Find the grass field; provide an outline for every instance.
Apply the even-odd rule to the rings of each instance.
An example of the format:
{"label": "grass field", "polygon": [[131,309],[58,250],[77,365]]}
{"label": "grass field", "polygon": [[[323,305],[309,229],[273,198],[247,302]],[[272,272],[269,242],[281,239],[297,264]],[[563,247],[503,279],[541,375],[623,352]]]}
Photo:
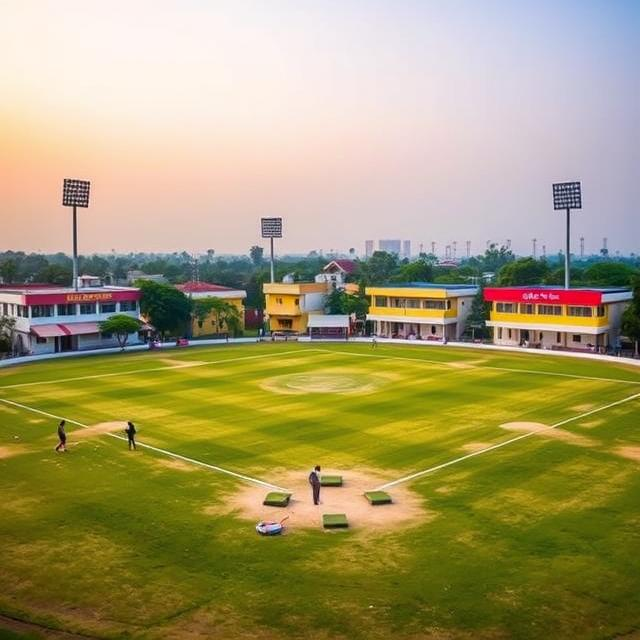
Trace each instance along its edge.
{"label": "grass field", "polygon": [[[339,638],[343,639],[420,638],[636,638],[640,626],[640,369],[575,359],[483,351],[377,345],[283,343],[191,349],[60,360],[0,370],[0,615],[0,638],[51,638],[52,629],[95,638]],[[359,527],[337,532],[292,526],[287,536],[259,538],[250,519],[224,507],[244,483],[238,478],[148,449],[129,452],[125,442],[103,433],[81,438],[83,428],[69,423],[69,454],[54,453],[56,421],[55,415],[87,425],[133,419],[141,443],[279,485],[279,479],[297,471],[304,477],[315,463],[344,472],[366,470],[390,482],[523,435],[500,426],[506,423],[562,424],[552,431],[515,441],[397,485],[418,495],[426,515],[421,521],[380,531]],[[25,636],[7,618],[27,621],[35,625]]]}

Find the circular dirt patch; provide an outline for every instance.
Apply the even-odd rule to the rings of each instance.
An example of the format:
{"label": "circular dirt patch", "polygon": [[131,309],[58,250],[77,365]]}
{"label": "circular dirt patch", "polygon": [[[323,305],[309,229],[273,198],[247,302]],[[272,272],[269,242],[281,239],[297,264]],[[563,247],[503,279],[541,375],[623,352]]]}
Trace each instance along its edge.
{"label": "circular dirt patch", "polygon": [[283,375],[268,379],[261,384],[262,388],[272,392],[284,394],[332,393],[347,394],[355,394],[370,393],[387,381],[383,377],[372,374],[357,375],[333,372],[315,372]]}
{"label": "circular dirt patch", "polygon": [[308,469],[294,472],[287,472],[270,479],[274,484],[288,488],[292,495],[288,507],[269,507],[262,504],[268,489],[255,485],[244,484],[239,487],[237,493],[227,496],[223,506],[218,505],[205,508],[206,513],[234,512],[255,523],[261,520],[278,522],[287,516],[286,526],[288,531],[304,528],[322,528],[322,515],[339,513],[346,514],[350,528],[362,531],[391,529],[418,525],[430,521],[436,514],[428,510],[422,497],[412,491],[406,486],[395,486],[389,492],[393,502],[387,505],[371,506],[363,494],[382,484],[386,479],[376,475],[348,470],[322,470],[327,475],[342,475],[343,487],[322,487],[319,506],[313,504],[311,488],[308,482]]}

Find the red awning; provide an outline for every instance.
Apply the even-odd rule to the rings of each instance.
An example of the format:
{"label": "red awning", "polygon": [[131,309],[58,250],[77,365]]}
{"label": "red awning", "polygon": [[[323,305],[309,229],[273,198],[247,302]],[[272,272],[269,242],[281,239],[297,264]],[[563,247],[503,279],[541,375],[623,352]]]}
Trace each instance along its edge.
{"label": "red awning", "polygon": [[63,335],[75,335],[94,334],[101,333],[97,322],[79,322],[77,323],[63,324],[57,325],[63,329]]}
{"label": "red awning", "polygon": [[42,338],[57,337],[61,336],[68,335],[58,324],[48,324],[44,325],[36,325],[31,327],[31,332],[38,337]]}

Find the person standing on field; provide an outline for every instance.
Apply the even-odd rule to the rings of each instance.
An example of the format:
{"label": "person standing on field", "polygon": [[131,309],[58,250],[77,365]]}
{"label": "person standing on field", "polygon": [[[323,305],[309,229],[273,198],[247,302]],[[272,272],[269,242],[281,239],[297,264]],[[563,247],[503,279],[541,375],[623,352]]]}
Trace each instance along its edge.
{"label": "person standing on field", "polygon": [[66,443],[65,420],[61,420],[59,424],[57,429],[57,433],[59,440],[59,442],[55,449],[56,452],[62,451],[67,452]]}
{"label": "person standing on field", "polygon": [[129,450],[136,450],[136,446],[135,439],[136,429],[134,425],[131,421],[128,421],[125,431],[127,435],[128,441],[128,446]]}
{"label": "person standing on field", "polygon": [[320,475],[321,467],[318,465],[316,465],[309,475],[309,482],[312,488],[313,500],[314,505],[318,505],[320,502],[320,490],[321,486]]}

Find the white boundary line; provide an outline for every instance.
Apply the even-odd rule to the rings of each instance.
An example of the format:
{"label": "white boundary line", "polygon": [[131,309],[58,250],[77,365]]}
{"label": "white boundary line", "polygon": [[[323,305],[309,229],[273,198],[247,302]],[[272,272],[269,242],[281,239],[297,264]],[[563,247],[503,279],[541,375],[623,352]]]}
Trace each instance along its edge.
{"label": "white boundary line", "polygon": [[383,490],[391,487],[423,476],[471,458],[505,446],[518,441],[556,428],[573,421],[577,420],[638,398],[640,398],[640,393],[636,393],[626,398],[558,422],[550,426],[534,431],[529,432],[502,442],[465,455],[455,459],[403,477],[379,486],[374,490]]}
{"label": "white boundary line", "polygon": [[[235,478],[281,492],[291,493],[290,491],[267,482],[245,475],[214,465],[191,458],[163,449],[142,442],[136,441],[136,445],[164,455],[231,476]],[[52,418],[65,421],[83,428],[90,428],[89,426],[78,421],[54,414],[26,405],[2,398],[0,398],[0,402]],[[107,432],[104,435],[123,441],[128,441],[122,436]]]}
{"label": "white boundary line", "polygon": [[[193,362],[185,361],[185,364],[181,364],[177,365],[115,372],[74,377],[64,379],[48,380],[31,382],[0,386],[0,390],[26,387],[40,385],[59,384],[69,382],[121,376],[139,374],[150,372],[169,371],[233,362],[292,354],[310,351],[305,348],[281,352],[265,353],[257,355],[236,357],[219,360]],[[316,348],[312,351],[318,351]]]}
{"label": "white boundary line", "polygon": [[[501,367],[486,365],[475,365],[469,364],[457,370],[460,374],[466,371],[488,369],[516,373],[524,373],[587,380],[625,384],[640,385],[640,381],[627,380],[589,376],[583,376],[576,374],[571,374],[547,371]],[[322,352],[342,355],[342,354],[360,357],[380,358],[438,365],[444,368],[455,369],[451,362],[437,361],[419,358],[414,358],[381,354],[365,353],[360,353],[345,351],[339,351],[328,349],[314,349]],[[461,364],[466,364],[463,360]]]}

